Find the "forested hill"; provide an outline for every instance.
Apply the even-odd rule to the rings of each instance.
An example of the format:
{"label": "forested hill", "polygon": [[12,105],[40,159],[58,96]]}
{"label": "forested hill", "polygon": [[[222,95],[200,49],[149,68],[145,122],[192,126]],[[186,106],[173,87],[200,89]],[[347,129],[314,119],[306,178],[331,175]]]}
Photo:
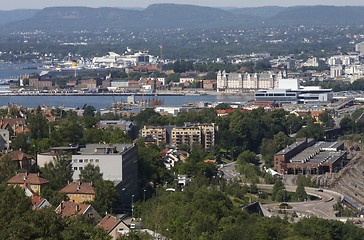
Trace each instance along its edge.
{"label": "forested hill", "polygon": [[123,29],[127,28],[134,29],[183,28],[188,29],[195,28],[199,29],[224,28],[248,28],[266,26],[297,25],[331,25],[354,24],[364,24],[364,7],[311,6],[281,7],[237,8],[222,9],[190,5],[170,4],[154,4],[144,9],[98,8],[76,7],[54,7],[37,10],[28,11],[23,14],[18,11],[4,11],[0,12],[0,24],[2,24],[0,30],[13,32],[18,31],[30,31],[34,30],[49,31],[62,31],[87,30],[98,31],[108,29]]}

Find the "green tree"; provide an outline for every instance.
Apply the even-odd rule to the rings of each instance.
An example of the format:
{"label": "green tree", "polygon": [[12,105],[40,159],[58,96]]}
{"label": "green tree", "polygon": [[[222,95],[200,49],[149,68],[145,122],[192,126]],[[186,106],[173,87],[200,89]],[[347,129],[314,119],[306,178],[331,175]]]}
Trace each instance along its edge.
{"label": "green tree", "polygon": [[54,157],[53,161],[45,164],[45,165],[41,170],[42,176],[49,181],[50,181],[50,185],[53,190],[59,190],[66,185],[67,185],[67,183],[72,181],[73,172],[72,165],[72,160],[70,156],[64,155],[56,155],[58,156]]}
{"label": "green tree", "polygon": [[107,212],[112,212],[112,208],[118,200],[118,197],[116,189],[112,181],[103,180],[105,181],[99,181],[95,182],[95,184],[96,194],[95,199],[92,205],[100,214],[104,216]]}
{"label": "green tree", "polygon": [[88,116],[89,117],[93,117],[95,116],[96,108],[94,106],[88,105],[84,108],[83,115],[84,117]]}
{"label": "green tree", "polygon": [[278,179],[277,179],[273,187],[272,194],[272,198],[273,202],[275,200],[277,201],[281,198],[278,196],[279,192],[285,191],[285,187],[282,181]]}
{"label": "green tree", "polygon": [[304,184],[299,184],[296,189],[296,193],[295,193],[298,200],[299,201],[303,201],[307,200],[308,195],[307,194],[303,185]]}
{"label": "green tree", "polygon": [[280,131],[273,137],[275,147],[275,151],[277,152],[283,149],[288,145],[293,142],[284,132]]}
{"label": "green tree", "polygon": [[325,110],[324,112],[320,114],[318,118],[319,118],[319,120],[323,123],[325,127],[334,127],[335,125],[335,124],[334,120],[329,111]]}
{"label": "green tree", "polygon": [[237,162],[238,164],[251,163],[256,165],[259,164],[259,159],[256,154],[248,150],[247,150],[238,155]]}
{"label": "green tree", "polygon": [[323,128],[320,124],[310,123],[310,124],[298,131],[296,137],[299,138],[305,137],[308,138],[313,138],[317,141],[325,139],[324,138],[324,132]]}
{"label": "green tree", "polygon": [[60,125],[59,124],[58,132],[60,140],[64,145],[72,144],[76,144],[80,143],[81,138],[82,140],[84,130],[78,122],[74,119],[68,119],[63,121],[62,121]]}
{"label": "green tree", "polygon": [[[22,219],[24,213],[25,213],[31,209],[31,202],[30,198],[26,197],[23,190],[18,186],[14,187],[12,186],[8,186],[5,184],[0,184],[0,216],[1,232],[0,236],[4,239],[11,239],[10,237],[16,228],[14,229],[12,225],[16,223],[15,219]],[[16,239],[18,238],[13,238]]]}
{"label": "green tree", "polygon": [[156,112],[155,112],[153,108],[147,108],[143,110],[136,115],[135,119],[134,119],[136,123],[139,127],[143,127],[148,121],[151,117],[156,116],[160,116],[160,114]]}
{"label": "green tree", "polygon": [[276,153],[276,149],[275,145],[274,140],[265,138],[262,141],[261,148],[260,152],[261,152],[263,158],[266,166],[268,167],[272,167],[273,165],[274,154]]}
{"label": "green tree", "polygon": [[39,106],[34,114],[30,114],[28,119],[27,122],[28,126],[30,130],[30,135],[32,139],[40,139],[46,137],[48,137],[48,122],[46,118],[44,117],[40,108]]}
{"label": "green tree", "polygon": [[15,175],[17,168],[16,164],[12,161],[11,156],[8,154],[4,155],[0,158],[0,184],[5,182]]}
{"label": "green tree", "polygon": [[180,81],[180,74],[172,74],[168,75],[166,79],[166,83],[169,84],[172,82],[172,83],[176,83]]}
{"label": "green tree", "polygon": [[230,105],[226,103],[222,103],[218,104],[215,108],[217,110],[225,110],[230,108]]}
{"label": "green tree", "polygon": [[80,173],[79,177],[81,182],[86,182],[91,183],[91,182],[96,184],[98,181],[102,181],[103,179],[102,175],[104,174],[100,173],[100,167],[96,165],[96,166],[92,164],[87,164],[80,172]]}
{"label": "green tree", "polygon": [[348,133],[353,133],[355,130],[355,122],[350,117],[346,115],[340,122],[340,128],[341,128],[343,132]]}
{"label": "green tree", "polygon": [[30,137],[29,134],[21,133],[23,134],[18,134],[11,142],[11,148],[15,150],[19,150],[20,149],[25,152],[27,152],[29,151],[29,147],[30,143],[29,141]]}

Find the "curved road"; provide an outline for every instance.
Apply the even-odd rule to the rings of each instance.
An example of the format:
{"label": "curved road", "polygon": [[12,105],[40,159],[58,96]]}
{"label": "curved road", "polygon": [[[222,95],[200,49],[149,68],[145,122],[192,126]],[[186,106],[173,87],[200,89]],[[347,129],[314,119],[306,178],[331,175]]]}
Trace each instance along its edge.
{"label": "curved road", "polygon": [[[334,212],[333,206],[339,201],[343,201],[343,196],[339,193],[333,191],[327,190],[319,191],[319,189],[306,187],[305,189],[307,194],[318,197],[320,199],[311,201],[299,202],[289,202],[289,205],[293,207],[289,211],[294,211],[301,214],[309,216],[315,216],[328,219],[337,219]],[[267,204],[262,204],[266,209],[272,211],[276,208],[279,203],[271,203]],[[274,185],[260,184],[259,183],[258,188],[263,189],[272,189]],[[289,192],[296,192],[296,186],[286,186],[286,190]]]}
{"label": "curved road", "polygon": [[[318,197],[320,199],[311,201],[299,202],[290,202],[289,205],[293,207],[289,211],[294,211],[303,215],[308,216],[315,216],[327,219],[336,220],[346,220],[349,218],[336,218],[333,206],[339,201],[343,201],[344,197],[343,195],[337,192],[325,189],[321,191],[317,188],[305,187],[307,194]],[[224,178],[229,181],[235,179],[239,175],[235,169],[235,164],[234,162],[226,164],[221,168],[224,174]],[[277,209],[277,206],[279,206],[279,203],[271,203],[267,204],[262,204],[262,206],[271,212]],[[264,190],[272,189],[274,185],[268,184],[258,184],[258,188]],[[297,186],[285,185],[286,190],[290,192],[295,192]],[[354,219],[353,217],[349,219]]]}

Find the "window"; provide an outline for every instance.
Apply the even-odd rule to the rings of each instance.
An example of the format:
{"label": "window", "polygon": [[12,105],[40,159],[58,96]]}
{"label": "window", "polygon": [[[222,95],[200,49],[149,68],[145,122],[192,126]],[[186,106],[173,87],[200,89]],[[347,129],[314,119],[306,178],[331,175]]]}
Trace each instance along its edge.
{"label": "window", "polygon": [[99,163],[99,159],[95,159],[95,162],[98,163]]}
{"label": "window", "polygon": [[84,163],[88,163],[88,159],[84,159]]}
{"label": "window", "polygon": [[82,169],[83,171],[83,167],[79,167],[80,172]]}
{"label": "window", "polygon": [[78,170],[78,168],[76,167],[74,167],[74,170]]}
{"label": "window", "polygon": [[90,159],[90,163],[93,163],[95,161],[92,159]]}
{"label": "window", "polygon": [[73,162],[76,163],[77,163],[77,159],[74,159]]}
{"label": "window", "polygon": [[81,159],[79,159],[79,163],[83,163],[83,160]]}

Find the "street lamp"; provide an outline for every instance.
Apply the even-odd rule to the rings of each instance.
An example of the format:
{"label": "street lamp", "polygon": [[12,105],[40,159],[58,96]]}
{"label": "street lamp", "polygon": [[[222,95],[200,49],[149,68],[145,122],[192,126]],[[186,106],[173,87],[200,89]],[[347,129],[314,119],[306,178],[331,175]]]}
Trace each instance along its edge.
{"label": "street lamp", "polygon": [[143,199],[145,203],[146,200],[146,189],[144,189],[143,192]]}
{"label": "street lamp", "polygon": [[134,193],[131,197],[131,216],[133,219],[133,209],[134,197]]}

